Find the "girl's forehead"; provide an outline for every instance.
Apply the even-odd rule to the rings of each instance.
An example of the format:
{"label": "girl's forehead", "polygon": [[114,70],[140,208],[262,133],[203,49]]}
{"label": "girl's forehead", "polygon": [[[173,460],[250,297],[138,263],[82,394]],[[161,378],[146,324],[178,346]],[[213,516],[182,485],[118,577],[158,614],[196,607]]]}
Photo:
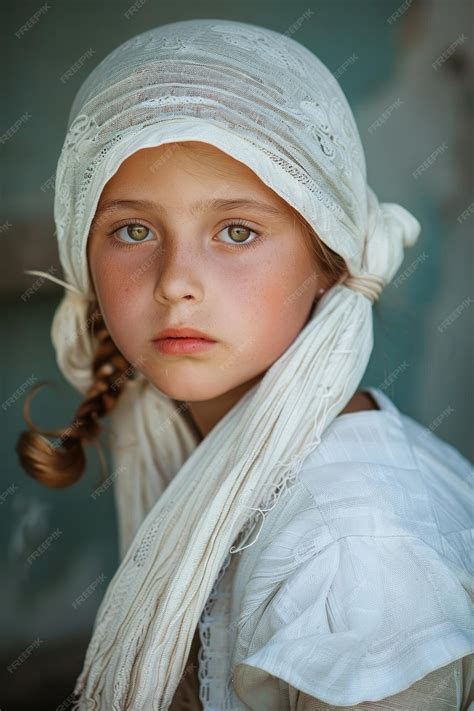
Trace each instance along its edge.
{"label": "girl's forehead", "polygon": [[224,166],[229,173],[241,173],[246,170],[254,176],[258,178],[246,165],[214,145],[200,141],[179,141],[181,142],[166,143],[161,145],[142,148],[137,150],[123,161],[120,168],[126,169],[135,166],[149,165],[154,174],[159,173],[161,169],[175,164],[194,163],[198,166],[210,168],[214,166]]}
{"label": "girl's forehead", "polygon": [[214,197],[230,197],[237,191],[263,198],[285,213],[290,206],[273,190],[262,181],[258,175],[245,164],[211,144],[198,141],[184,141],[177,143],[171,143],[139,149],[125,159],[104,187],[102,197],[108,196],[118,191],[122,192],[141,186],[148,189],[158,186],[164,191],[171,186],[173,179],[182,182],[183,187],[202,182],[202,189],[212,189]]}

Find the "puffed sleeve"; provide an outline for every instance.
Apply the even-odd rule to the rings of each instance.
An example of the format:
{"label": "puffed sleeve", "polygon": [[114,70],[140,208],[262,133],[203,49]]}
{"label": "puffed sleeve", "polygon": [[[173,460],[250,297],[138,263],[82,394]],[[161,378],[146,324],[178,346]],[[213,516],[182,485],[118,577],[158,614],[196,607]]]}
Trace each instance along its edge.
{"label": "puffed sleeve", "polygon": [[237,695],[252,708],[252,700],[257,692],[267,699],[282,692],[274,685],[274,677],[306,695],[333,706],[347,706],[386,699],[406,691],[432,673],[472,653],[472,578],[415,535],[372,536],[366,535],[350,535],[330,542],[305,556],[283,582],[264,608],[253,632],[248,654],[234,669],[233,685]]}

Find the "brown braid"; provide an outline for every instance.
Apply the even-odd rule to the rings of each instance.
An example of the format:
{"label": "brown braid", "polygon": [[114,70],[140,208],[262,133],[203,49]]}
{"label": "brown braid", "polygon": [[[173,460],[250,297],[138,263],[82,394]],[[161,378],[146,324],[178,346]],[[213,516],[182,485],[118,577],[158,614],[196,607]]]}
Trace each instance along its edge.
{"label": "brown braid", "polygon": [[[90,303],[86,323],[92,323],[92,334],[98,343],[92,366],[94,379],[75,415],[72,425],[53,431],[41,430],[32,423],[29,412],[31,399],[38,390],[50,381],[45,381],[36,385],[27,395],[23,408],[23,417],[32,431],[21,432],[15,448],[22,466],[26,473],[44,485],[51,488],[62,488],[70,486],[80,478],[86,468],[86,460],[83,444],[95,442],[103,429],[97,420],[112,411],[128,378],[134,378],[135,372],[130,364],[118,350],[107,329],[96,301]],[[59,443],[53,444],[43,435],[59,437]]]}

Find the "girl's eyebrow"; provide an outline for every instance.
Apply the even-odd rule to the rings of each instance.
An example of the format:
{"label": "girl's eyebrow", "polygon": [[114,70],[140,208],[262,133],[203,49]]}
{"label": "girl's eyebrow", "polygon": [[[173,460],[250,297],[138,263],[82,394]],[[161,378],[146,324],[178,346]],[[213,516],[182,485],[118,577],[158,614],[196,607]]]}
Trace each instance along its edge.
{"label": "girl's eyebrow", "polygon": [[[192,215],[201,213],[208,209],[220,210],[238,208],[253,207],[273,215],[281,215],[282,211],[278,207],[249,198],[235,199],[218,198],[210,200],[199,200],[190,207],[189,212]],[[154,210],[159,213],[165,214],[167,211],[165,207],[159,203],[145,200],[115,199],[116,200],[105,201],[97,208],[95,217],[97,218],[101,213],[112,211],[121,207],[135,207]]]}

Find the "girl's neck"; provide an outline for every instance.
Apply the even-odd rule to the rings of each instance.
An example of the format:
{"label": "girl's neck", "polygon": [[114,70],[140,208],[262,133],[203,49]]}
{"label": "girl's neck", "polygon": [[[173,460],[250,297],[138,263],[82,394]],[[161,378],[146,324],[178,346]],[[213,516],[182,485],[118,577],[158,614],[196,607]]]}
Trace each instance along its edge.
{"label": "girl's neck", "polygon": [[193,421],[194,428],[200,436],[203,439],[213,428],[234,406],[245,394],[249,390],[263,377],[262,373],[253,379],[244,383],[237,387],[213,399],[204,401],[190,402],[188,414]]}
{"label": "girl's neck", "polygon": [[[254,379],[214,399],[206,401],[189,403],[189,409],[183,411],[187,421],[201,442],[217,423],[259,379],[263,378],[262,374]],[[368,410],[378,410],[380,409],[370,393],[362,391],[357,391],[339,415]],[[180,401],[174,401],[178,404]]]}

